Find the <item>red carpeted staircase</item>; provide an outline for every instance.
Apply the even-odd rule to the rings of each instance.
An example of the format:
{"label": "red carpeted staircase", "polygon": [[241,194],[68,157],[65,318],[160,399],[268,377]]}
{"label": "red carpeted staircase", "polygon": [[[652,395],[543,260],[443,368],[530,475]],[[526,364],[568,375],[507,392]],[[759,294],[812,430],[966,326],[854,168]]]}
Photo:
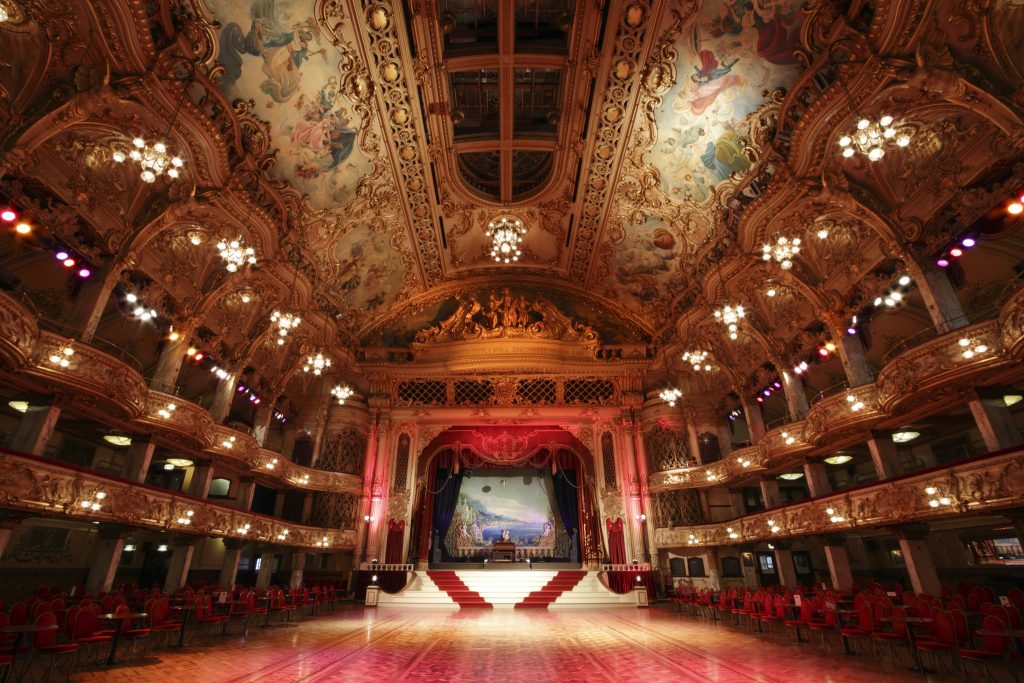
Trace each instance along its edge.
{"label": "red carpeted staircase", "polygon": [[469,589],[454,571],[428,571],[427,575],[440,589],[445,591],[461,607],[494,608],[491,604],[487,602],[476,592]]}
{"label": "red carpeted staircase", "polygon": [[563,592],[570,591],[588,574],[584,571],[559,571],[541,590],[530,593],[523,601],[515,605],[515,609],[526,608],[546,608],[558,598]]}

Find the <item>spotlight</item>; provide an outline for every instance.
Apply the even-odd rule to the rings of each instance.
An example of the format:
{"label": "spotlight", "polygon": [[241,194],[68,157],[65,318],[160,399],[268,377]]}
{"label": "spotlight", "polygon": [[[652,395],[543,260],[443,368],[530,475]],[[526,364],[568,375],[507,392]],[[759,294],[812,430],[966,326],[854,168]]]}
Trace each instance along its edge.
{"label": "spotlight", "polygon": [[204,356],[204,354],[200,352],[197,352],[194,356],[194,360],[195,362],[199,362],[203,360]]}
{"label": "spotlight", "polygon": [[15,231],[19,234],[25,235],[31,232],[32,228],[28,223],[22,223],[18,224],[15,228]]}
{"label": "spotlight", "polygon": [[8,208],[3,210],[0,214],[0,219],[6,222],[13,222],[17,217],[17,213],[13,210]]}
{"label": "spotlight", "polygon": [[83,268],[78,271],[79,278],[80,277],[84,279],[87,278],[91,276],[91,271],[87,268]]}
{"label": "spotlight", "polygon": [[976,241],[973,237],[966,237],[961,241],[961,245],[966,248],[970,248],[976,245]]}
{"label": "spotlight", "polygon": [[825,358],[829,356],[829,351],[825,347],[821,347],[818,349],[818,353],[821,357]]}
{"label": "spotlight", "polygon": [[757,395],[756,400],[759,403],[763,403],[764,400],[763,397]]}
{"label": "spotlight", "polygon": [[63,261],[63,265],[67,268],[73,268],[76,263],[75,259],[72,258],[68,258]]}
{"label": "spotlight", "polygon": [[1024,210],[1024,205],[1020,202],[1015,201],[1008,206],[1008,212],[1013,215],[1020,215]]}
{"label": "spotlight", "polygon": [[63,261],[69,258],[69,256],[68,252],[64,251],[58,251],[55,255],[56,259],[60,261]]}
{"label": "spotlight", "polygon": [[850,335],[855,335],[857,332],[856,328],[852,326],[848,327],[847,332]]}
{"label": "spotlight", "polygon": [[963,250],[958,247],[953,247],[949,252],[952,257],[958,258],[963,255]]}
{"label": "spotlight", "polygon": [[[898,284],[902,286],[908,286],[911,282],[911,278],[907,274],[903,276],[898,279]],[[973,240],[972,243],[973,245]]]}
{"label": "spotlight", "polygon": [[945,258],[939,258],[936,262],[936,266],[943,268],[948,267],[949,263],[949,261]]}

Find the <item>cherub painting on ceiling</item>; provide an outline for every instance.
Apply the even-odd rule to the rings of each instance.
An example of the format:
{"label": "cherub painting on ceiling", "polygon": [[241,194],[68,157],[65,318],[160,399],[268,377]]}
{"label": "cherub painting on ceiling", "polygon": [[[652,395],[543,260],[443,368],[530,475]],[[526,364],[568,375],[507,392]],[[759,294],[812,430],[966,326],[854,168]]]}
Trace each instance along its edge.
{"label": "cherub painting on ceiling", "polygon": [[330,287],[334,295],[350,307],[369,311],[394,302],[401,288],[404,270],[400,259],[396,258],[385,234],[365,231],[353,231],[344,237],[334,249],[334,260],[339,264]]}
{"label": "cherub painting on ceiling", "polygon": [[658,139],[650,159],[659,170],[664,190],[675,198],[703,202],[710,196],[711,189],[734,174],[743,175],[751,169],[751,162],[744,152],[750,129],[749,117],[764,101],[763,92],[788,85],[797,77],[798,70],[794,47],[802,19],[803,0],[727,0],[722,3],[706,3],[690,32],[680,37],[677,81],[667,94],[657,115]]}
{"label": "cherub painting on ceiling", "polygon": [[682,243],[662,222],[649,217],[644,224],[637,226],[626,226],[626,237],[618,244],[614,266],[617,285],[620,289],[618,299],[633,299],[632,303],[646,304],[666,297],[664,286],[671,274],[682,249]]}
{"label": "cherub painting on ceiling", "polygon": [[340,54],[322,34],[313,17],[314,0],[208,0],[221,26],[218,58],[225,68],[221,87],[228,99],[251,99],[256,103],[255,112],[271,124],[272,146],[278,149],[277,162],[271,171],[290,181],[301,192],[308,194],[315,208],[331,208],[349,199],[359,178],[370,170],[370,162],[357,150],[356,142],[361,123],[339,88]]}

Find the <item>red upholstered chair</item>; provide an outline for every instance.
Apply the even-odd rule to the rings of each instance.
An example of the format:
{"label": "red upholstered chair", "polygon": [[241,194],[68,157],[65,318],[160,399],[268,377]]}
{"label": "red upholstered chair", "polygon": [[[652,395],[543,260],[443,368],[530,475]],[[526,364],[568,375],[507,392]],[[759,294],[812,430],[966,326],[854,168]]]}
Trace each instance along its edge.
{"label": "red upholstered chair", "polygon": [[1010,602],[1019,609],[1024,609],[1024,592],[1019,588],[1014,587],[1009,590],[1007,595]]}
{"label": "red upholstered chair", "polygon": [[111,642],[113,635],[108,631],[100,631],[99,626],[99,618],[98,611],[90,606],[83,609],[76,606],[69,612],[68,622],[71,626],[71,634],[67,641],[77,643],[83,653],[87,652],[91,649],[97,651],[97,661],[101,660],[108,651],[106,646]]}
{"label": "red upholstered chair", "polygon": [[161,635],[165,635],[169,634],[173,637],[180,632],[183,625],[182,620],[172,620],[169,616],[169,602],[167,598],[161,596],[151,600],[151,607],[146,609],[150,616],[150,628],[153,634]]}
{"label": "red upholstered chair", "polygon": [[935,622],[930,630],[929,637],[917,639],[917,650],[928,653],[933,669],[938,667],[938,655],[943,652],[949,655],[952,663],[952,653],[957,649],[957,640],[956,629],[953,617],[949,611],[941,611],[934,615]]}
{"label": "red upholstered chair", "polygon": [[25,625],[28,619],[28,605],[24,602],[15,602],[12,606],[9,614],[10,618],[10,625]]}
{"label": "red upholstered chair", "polygon": [[[131,619],[124,618],[120,622],[120,639],[131,641],[131,657],[134,657],[136,646],[140,640],[146,640],[148,646],[148,639],[151,633],[151,628],[139,627],[132,623]],[[118,605],[115,611],[115,615],[120,616],[127,616],[131,610],[127,604],[122,603]]]}
{"label": "red upholstered chair", "polygon": [[799,612],[799,617],[795,619],[784,620],[784,625],[786,632],[787,642],[789,638],[789,629],[794,629],[796,633],[796,639],[798,643],[802,641],[800,630],[802,628],[809,628],[813,617],[813,612],[815,605],[814,601],[806,596],[802,596]]}
{"label": "red upholstered chair", "polygon": [[[51,674],[57,660],[64,656],[70,655],[66,678],[69,678],[74,665],[76,653],[79,648],[77,643],[56,644],[58,629],[34,632],[34,646],[35,656],[48,659],[45,675],[42,680],[47,681],[51,680]],[[38,627],[57,626],[57,617],[52,613],[46,612],[41,614],[35,619],[34,624]]]}
{"label": "red upholstered chair", "polygon": [[764,604],[765,613],[761,614],[757,617],[762,627],[769,633],[775,628],[784,628],[783,623],[785,619],[785,603],[787,599],[782,595],[773,596],[767,595]]}
{"label": "red upholstered chair", "polygon": [[245,593],[240,593],[235,600],[232,601],[227,616],[227,622],[225,623],[224,632],[226,634],[232,621],[239,621],[243,623],[243,632],[247,637],[248,631],[249,621],[252,615],[251,609]]}
{"label": "red upholstered chair", "polygon": [[840,634],[843,640],[851,644],[861,639],[870,639],[873,631],[873,606],[865,600],[857,609],[857,620],[855,624],[845,627],[840,630]]}
{"label": "red upholstered chair", "polygon": [[257,597],[255,591],[249,591],[245,598],[248,604],[250,614],[255,615],[258,617],[263,617],[263,622],[264,628],[267,624],[267,620],[269,616],[269,606],[264,606],[260,607],[256,605],[256,601]]}
{"label": "red upholstered chair", "polygon": [[820,635],[822,645],[828,653],[830,649],[828,634],[835,631],[837,627],[837,622],[836,603],[830,600],[824,600],[822,612],[822,621],[812,621],[808,628],[813,635],[815,633]]}
{"label": "red upholstered chair", "polygon": [[199,625],[201,633],[205,626],[208,633],[214,626],[227,623],[227,615],[217,614],[213,611],[211,596],[204,594],[199,594],[195,600],[195,604],[196,608],[194,612],[195,621]]}
{"label": "red upholstered chair", "polygon": [[752,594],[750,591],[745,591],[744,594],[741,606],[733,608],[733,613],[737,624],[741,624],[744,619],[749,620],[756,611]]}
{"label": "red upholstered chair", "polygon": [[[987,679],[992,680],[989,665],[993,663],[1004,663],[1008,665],[1015,681],[1019,680],[1016,670],[1019,666],[1019,662],[1011,662],[1008,657],[1008,635],[979,635],[981,647],[976,649],[960,649],[958,653],[960,657],[961,671],[965,680],[969,680],[967,674],[967,662],[972,662],[984,669]],[[986,616],[982,621],[982,630],[988,632],[998,632],[1006,630],[999,618],[992,616]]]}
{"label": "red upholstered chair", "polygon": [[[878,653],[878,645],[885,644],[888,648],[892,665],[896,667],[896,656],[895,645],[904,645],[909,647],[906,618],[906,610],[902,607],[893,607],[886,616],[891,619],[888,630],[884,630],[877,627],[884,626],[885,622],[876,621],[876,630],[871,634],[872,644],[877,659],[881,660]],[[881,616],[878,609],[876,607],[876,616]]]}

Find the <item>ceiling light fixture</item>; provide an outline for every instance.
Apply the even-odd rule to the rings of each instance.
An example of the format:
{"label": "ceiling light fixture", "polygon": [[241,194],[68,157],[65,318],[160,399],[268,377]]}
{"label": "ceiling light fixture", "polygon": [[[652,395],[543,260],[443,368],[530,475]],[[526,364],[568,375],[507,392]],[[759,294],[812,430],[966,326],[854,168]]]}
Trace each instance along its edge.
{"label": "ceiling light fixture", "polygon": [[255,265],[257,261],[253,247],[245,247],[240,237],[230,241],[222,241],[217,244],[218,252],[221,258],[225,261],[227,270],[232,273],[237,272],[239,268],[247,265]]}
{"label": "ceiling light fixture", "polygon": [[331,367],[332,362],[330,358],[318,351],[315,356],[308,356],[303,368],[303,372],[312,372],[315,376],[320,376],[324,369]]}
{"label": "ceiling light fixture", "polygon": [[485,236],[492,239],[491,256],[497,262],[506,264],[517,261],[521,255],[520,245],[523,241],[523,237],[526,233],[526,227],[520,219],[509,216],[501,216],[490,221],[485,231]]}
{"label": "ceiling light fixture", "polygon": [[687,351],[682,354],[682,360],[691,365],[693,370],[698,372],[702,370],[710,372],[713,368],[713,365],[707,361],[708,353],[707,351],[696,349],[698,350]]}
{"label": "ceiling light fixture", "polygon": [[824,462],[831,465],[841,465],[846,463],[852,460],[853,456],[846,454],[837,454],[830,456],[823,459]]}
{"label": "ceiling light fixture", "polygon": [[714,317],[725,325],[726,325],[730,339],[735,340],[738,338],[738,321],[745,317],[745,311],[742,305],[738,305],[734,307],[729,305],[725,305],[720,309],[714,311]]}
{"label": "ceiling light fixture", "polygon": [[860,119],[856,125],[856,131],[851,134],[842,136],[839,141],[843,157],[850,158],[858,152],[866,156],[872,162],[880,160],[884,155],[886,146],[893,144],[899,147],[906,147],[910,142],[913,130],[905,126],[901,128],[894,121],[893,116],[884,115],[876,122],[865,117]]}
{"label": "ceiling light fixture", "polygon": [[1018,403],[1022,400],[1024,400],[1024,396],[1020,394],[1007,394],[1002,397],[1005,406],[1009,407],[1014,405]]}
{"label": "ceiling light fixture", "polygon": [[147,184],[155,182],[159,176],[164,175],[174,179],[178,178],[185,162],[178,156],[170,153],[166,143],[159,140],[151,144],[141,137],[135,137],[128,148],[121,146],[115,147],[112,154],[112,159],[119,164],[131,159],[141,166],[140,178]]}
{"label": "ceiling light fixture", "polygon": [[287,312],[283,313],[276,310],[272,314],[271,321],[277,325],[278,329],[278,334],[277,345],[284,345],[285,339],[289,333],[297,328],[302,321],[299,317]]}
{"label": "ceiling light fixture", "polygon": [[904,430],[902,431],[894,432],[891,437],[894,443],[905,443],[913,440],[919,437],[920,433],[918,431],[908,430]]}
{"label": "ceiling light fixture", "polygon": [[346,385],[336,385],[331,391],[331,395],[337,399],[339,405],[343,405],[347,399],[351,397],[354,393],[354,390],[350,387]]}
{"label": "ceiling light fixture", "polygon": [[664,401],[670,406],[674,407],[677,401],[682,395],[682,391],[677,388],[666,388],[659,393],[659,398]]}
{"label": "ceiling light fixture", "polygon": [[804,474],[803,472],[789,472],[778,475],[778,479],[789,481],[794,481],[803,478]]}
{"label": "ceiling light fixture", "polygon": [[773,260],[773,259],[779,263],[782,269],[787,270],[791,268],[793,264],[792,260],[800,251],[801,238],[788,238],[784,236],[779,236],[774,244],[764,244],[762,257],[765,262]]}
{"label": "ceiling light fixture", "polygon": [[12,400],[8,402],[9,407],[21,413],[26,413],[29,406],[29,402],[22,400]]}
{"label": "ceiling light fixture", "polygon": [[166,462],[174,467],[183,468],[191,467],[194,463],[191,459],[174,457],[172,458],[167,458]]}
{"label": "ceiling light fixture", "polygon": [[70,345],[66,344],[57,349],[55,352],[50,354],[49,359],[50,362],[62,368],[68,368],[71,362],[71,358],[76,353]]}
{"label": "ceiling light fixture", "polygon": [[131,445],[132,441],[131,437],[123,434],[112,433],[102,436],[103,440],[115,446],[122,447],[126,447]]}

